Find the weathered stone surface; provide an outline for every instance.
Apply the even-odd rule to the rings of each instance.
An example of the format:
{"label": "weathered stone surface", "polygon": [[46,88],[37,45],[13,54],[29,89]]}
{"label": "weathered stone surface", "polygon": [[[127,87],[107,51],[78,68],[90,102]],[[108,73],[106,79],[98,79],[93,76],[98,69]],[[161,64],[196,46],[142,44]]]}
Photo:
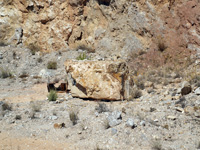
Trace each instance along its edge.
{"label": "weathered stone surface", "polygon": [[120,100],[124,99],[124,83],[127,77],[128,71],[127,67],[125,62],[119,61],[116,62],[112,61],[77,61],[69,60],[65,62],[66,70],[68,76],[69,90],[71,90],[72,96],[76,97],[85,98],[97,99],[110,100]]}

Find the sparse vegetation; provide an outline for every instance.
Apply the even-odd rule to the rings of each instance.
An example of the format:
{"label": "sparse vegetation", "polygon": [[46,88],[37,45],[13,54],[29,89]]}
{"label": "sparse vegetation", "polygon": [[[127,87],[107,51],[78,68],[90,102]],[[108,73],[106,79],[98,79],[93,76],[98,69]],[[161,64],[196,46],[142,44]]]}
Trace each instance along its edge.
{"label": "sparse vegetation", "polygon": [[41,49],[37,44],[31,43],[32,44],[28,45],[28,49],[29,48],[32,55],[35,55],[37,51],[38,53]]}
{"label": "sparse vegetation", "polygon": [[35,116],[35,111],[31,111],[29,115],[29,118],[33,119],[37,118]]}
{"label": "sparse vegetation", "polygon": [[12,109],[12,107],[9,103],[5,102],[2,104],[2,108],[4,112],[6,110],[11,111]]}
{"label": "sparse vegetation", "polygon": [[80,54],[77,58],[77,60],[83,60],[87,59],[86,53],[84,52]]}
{"label": "sparse vegetation", "polygon": [[0,68],[0,78],[4,78],[3,79],[10,77],[10,78],[13,77],[13,76],[9,69]]}
{"label": "sparse vegetation", "polygon": [[141,90],[136,89],[138,88],[134,88],[132,89],[130,95],[131,93],[130,97],[133,98],[138,98],[142,96],[142,94]]}
{"label": "sparse vegetation", "polygon": [[69,117],[73,125],[76,125],[78,120],[78,116],[77,113],[72,110],[69,112]]}
{"label": "sparse vegetation", "polygon": [[42,63],[42,61],[43,61],[41,57],[40,56],[37,60],[38,63]]}
{"label": "sparse vegetation", "polygon": [[106,104],[104,103],[98,103],[98,106],[95,107],[95,109],[98,113],[109,112],[109,110]]}
{"label": "sparse vegetation", "polygon": [[11,111],[12,109],[11,105],[6,102],[3,102],[3,104],[1,104],[2,110],[1,108],[0,115],[0,116],[4,116],[5,115],[7,111]]}
{"label": "sparse vegetation", "polygon": [[42,107],[41,103],[37,102],[31,102],[30,105],[32,111],[35,112],[40,112],[41,110],[41,105]]}
{"label": "sparse vegetation", "polygon": [[49,61],[47,65],[47,68],[50,69],[57,69],[57,62],[53,61]]}
{"label": "sparse vegetation", "polygon": [[21,120],[22,116],[21,118],[21,115],[16,115],[15,118],[17,120]]}
{"label": "sparse vegetation", "polygon": [[58,97],[56,91],[52,90],[49,92],[48,99],[50,101],[56,101],[57,97]]}

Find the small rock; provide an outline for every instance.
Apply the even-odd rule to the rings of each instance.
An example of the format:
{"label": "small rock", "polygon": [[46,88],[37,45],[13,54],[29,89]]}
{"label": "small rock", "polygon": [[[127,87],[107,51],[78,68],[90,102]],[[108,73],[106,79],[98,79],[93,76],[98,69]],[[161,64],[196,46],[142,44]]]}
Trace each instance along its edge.
{"label": "small rock", "polygon": [[98,117],[99,115],[99,113],[97,112],[95,112],[95,116]]}
{"label": "small rock", "polygon": [[143,119],[140,123],[141,126],[145,126],[146,124],[146,123]]}
{"label": "small rock", "polygon": [[184,113],[184,109],[179,107],[177,107],[176,110],[180,112]]}
{"label": "small rock", "polygon": [[122,112],[116,111],[112,112],[108,117],[108,122],[110,127],[112,127],[120,124],[122,122],[121,118],[122,120],[121,113]]}
{"label": "small rock", "polygon": [[174,116],[167,116],[167,118],[172,120],[176,120],[176,117]]}
{"label": "small rock", "polygon": [[200,87],[198,87],[195,91],[195,93],[196,95],[200,95]]}
{"label": "small rock", "polygon": [[177,94],[181,94],[181,88],[178,88],[177,90]]}
{"label": "small rock", "polygon": [[193,107],[191,106],[186,106],[188,107],[184,108],[185,113],[187,113],[191,115],[193,115],[195,111]]}
{"label": "small rock", "polygon": [[172,78],[174,79],[178,77],[178,75],[176,73],[172,72],[171,75]]}
{"label": "small rock", "polygon": [[160,120],[156,119],[155,118],[154,122],[158,122]]}
{"label": "small rock", "polygon": [[3,55],[4,54],[0,53],[0,59],[3,59]]}
{"label": "small rock", "polygon": [[186,95],[190,93],[191,93],[192,89],[190,83],[186,81],[185,80],[182,84],[181,93],[181,95]]}
{"label": "small rock", "polygon": [[195,117],[200,118],[200,112],[195,112],[194,115]]}
{"label": "small rock", "polygon": [[50,116],[49,119],[52,120],[57,120],[59,118],[57,116],[53,115],[54,116]]}
{"label": "small rock", "polygon": [[129,118],[126,123],[126,127],[127,126],[132,128],[135,124],[133,119]]}
{"label": "small rock", "polygon": [[111,134],[114,135],[117,133],[117,129],[113,128],[111,130]]}
{"label": "small rock", "polygon": [[54,126],[55,130],[56,129],[64,128],[65,127],[65,123],[55,123]]}
{"label": "small rock", "polygon": [[146,81],[144,85],[146,87],[153,87],[153,83],[149,81]]}

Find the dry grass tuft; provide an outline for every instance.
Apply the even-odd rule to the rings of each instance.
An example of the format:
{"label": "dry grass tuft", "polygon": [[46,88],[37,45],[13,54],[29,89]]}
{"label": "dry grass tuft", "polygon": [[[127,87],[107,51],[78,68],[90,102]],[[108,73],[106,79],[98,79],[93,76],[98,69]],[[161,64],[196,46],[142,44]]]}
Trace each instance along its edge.
{"label": "dry grass tuft", "polygon": [[69,112],[69,117],[73,125],[76,125],[78,120],[78,114],[72,110]]}

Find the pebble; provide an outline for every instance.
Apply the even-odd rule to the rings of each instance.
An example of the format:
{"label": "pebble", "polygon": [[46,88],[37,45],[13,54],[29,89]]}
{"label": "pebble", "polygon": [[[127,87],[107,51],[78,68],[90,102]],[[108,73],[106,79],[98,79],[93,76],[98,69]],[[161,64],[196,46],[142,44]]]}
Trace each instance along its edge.
{"label": "pebble", "polygon": [[49,116],[49,119],[52,120],[57,120],[59,118],[56,116]]}
{"label": "pebble", "polygon": [[172,120],[176,120],[176,116],[167,116],[167,118]]}

